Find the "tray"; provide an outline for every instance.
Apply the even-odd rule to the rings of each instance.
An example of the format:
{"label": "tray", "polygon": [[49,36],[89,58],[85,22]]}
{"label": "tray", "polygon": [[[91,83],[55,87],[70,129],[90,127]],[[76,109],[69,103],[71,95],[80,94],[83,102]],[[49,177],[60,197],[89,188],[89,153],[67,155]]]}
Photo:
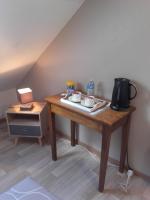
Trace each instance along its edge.
{"label": "tray", "polygon": [[94,112],[101,109],[105,108],[108,104],[108,102],[104,100],[97,98],[94,97],[95,104],[91,107],[88,107],[84,105],[82,100],[83,96],[82,95],[81,101],[75,102],[70,100],[72,99],[69,97],[66,98],[66,97],[61,98],[60,101],[67,104],[80,109],[88,112]]}

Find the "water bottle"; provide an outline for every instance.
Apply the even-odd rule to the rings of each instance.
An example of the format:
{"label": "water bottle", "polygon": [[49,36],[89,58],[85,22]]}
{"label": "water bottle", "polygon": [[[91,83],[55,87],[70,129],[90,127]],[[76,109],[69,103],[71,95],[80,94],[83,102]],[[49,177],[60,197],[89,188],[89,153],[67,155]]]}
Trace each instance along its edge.
{"label": "water bottle", "polygon": [[93,80],[90,80],[87,85],[87,89],[86,87],[87,91],[87,95],[92,96],[94,95],[94,89],[95,85]]}

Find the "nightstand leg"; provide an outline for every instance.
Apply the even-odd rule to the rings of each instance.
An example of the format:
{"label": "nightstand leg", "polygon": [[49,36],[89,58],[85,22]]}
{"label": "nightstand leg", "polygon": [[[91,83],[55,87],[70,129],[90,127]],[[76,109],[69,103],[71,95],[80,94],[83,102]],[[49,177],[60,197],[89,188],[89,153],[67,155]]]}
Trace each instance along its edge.
{"label": "nightstand leg", "polygon": [[39,145],[42,146],[42,138],[38,138]]}
{"label": "nightstand leg", "polygon": [[19,138],[15,138],[14,143],[16,146],[18,143]]}

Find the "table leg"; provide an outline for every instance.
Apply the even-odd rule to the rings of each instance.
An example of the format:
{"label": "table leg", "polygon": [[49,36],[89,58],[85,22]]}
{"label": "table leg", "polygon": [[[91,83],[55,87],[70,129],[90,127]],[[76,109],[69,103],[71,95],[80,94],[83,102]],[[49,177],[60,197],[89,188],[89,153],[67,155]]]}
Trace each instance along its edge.
{"label": "table leg", "polygon": [[71,146],[75,146],[76,142],[76,123],[73,121],[71,121]]}
{"label": "table leg", "polygon": [[120,162],[119,170],[122,174],[123,173],[125,166],[125,160],[127,152],[128,140],[129,133],[130,123],[131,115],[129,115],[122,128],[122,136],[121,147]]}
{"label": "table leg", "polygon": [[76,123],[76,144],[79,144],[79,124]]}
{"label": "table leg", "polygon": [[56,138],[55,123],[55,114],[50,112],[50,129],[51,143],[52,158],[52,160],[56,161],[57,159],[57,155],[56,142]]}
{"label": "table leg", "polygon": [[106,174],[107,166],[109,151],[110,144],[111,134],[110,130],[106,127],[103,128],[102,137],[102,144],[101,157],[100,166],[99,181],[99,191],[102,192],[104,191],[105,178]]}
{"label": "table leg", "polygon": [[50,130],[51,124],[50,120],[51,122],[51,112],[52,111],[48,110],[47,115],[46,121],[47,120],[46,124],[46,128],[44,136],[45,143],[49,145],[51,144],[51,135],[50,131],[52,130]]}

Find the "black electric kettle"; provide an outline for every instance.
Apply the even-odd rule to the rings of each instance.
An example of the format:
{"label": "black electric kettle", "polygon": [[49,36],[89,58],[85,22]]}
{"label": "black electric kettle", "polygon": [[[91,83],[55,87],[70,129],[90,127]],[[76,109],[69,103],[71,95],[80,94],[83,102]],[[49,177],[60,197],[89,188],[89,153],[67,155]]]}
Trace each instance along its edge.
{"label": "black electric kettle", "polygon": [[[131,83],[129,79],[123,78],[115,78],[115,82],[112,95],[112,100],[110,106],[113,110],[119,110],[123,109],[128,108],[130,104],[130,100],[131,100],[135,98],[137,94],[137,90],[135,86]],[[131,98],[131,88],[134,88],[134,94]]]}

